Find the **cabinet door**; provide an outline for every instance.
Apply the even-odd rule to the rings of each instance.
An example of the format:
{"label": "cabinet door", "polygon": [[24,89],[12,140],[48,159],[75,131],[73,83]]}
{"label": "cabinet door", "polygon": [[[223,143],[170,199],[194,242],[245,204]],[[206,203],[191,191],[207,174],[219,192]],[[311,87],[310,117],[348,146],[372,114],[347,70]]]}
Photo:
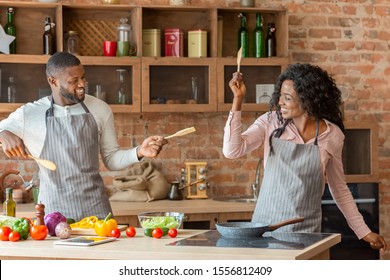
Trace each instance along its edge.
{"label": "cabinet door", "polygon": [[[268,105],[271,96],[276,82],[280,74],[287,66],[287,58],[276,58],[272,59],[264,58],[243,58],[241,63],[240,72],[243,73],[243,77],[247,90],[246,96],[242,108],[243,111],[256,111],[265,112],[269,110]],[[233,94],[229,86],[229,82],[233,75],[233,73],[237,71],[236,59],[230,58],[219,58],[217,67],[218,71],[218,111],[227,111],[231,109],[233,97]]]}
{"label": "cabinet door", "polygon": [[[211,58],[148,58],[144,57],[142,60],[142,112],[216,112],[216,60]],[[195,77],[197,80],[196,84],[192,83]]]}

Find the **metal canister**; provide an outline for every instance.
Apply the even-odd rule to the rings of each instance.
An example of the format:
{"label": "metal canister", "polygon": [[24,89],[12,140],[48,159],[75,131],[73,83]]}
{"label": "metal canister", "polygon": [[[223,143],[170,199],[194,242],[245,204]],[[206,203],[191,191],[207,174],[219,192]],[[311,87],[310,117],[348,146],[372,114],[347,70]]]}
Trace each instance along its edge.
{"label": "metal canister", "polygon": [[142,38],[143,36],[142,43],[142,55],[145,56],[160,57],[161,55],[161,30],[159,29],[144,29],[142,33]]}
{"label": "metal canister", "polygon": [[192,31],[188,31],[188,57],[207,57],[207,31],[203,30],[190,30]]}
{"label": "metal canister", "polygon": [[166,29],[165,32],[165,56],[169,56],[182,57],[183,55],[183,32],[181,29],[175,28],[171,28],[173,29]]}

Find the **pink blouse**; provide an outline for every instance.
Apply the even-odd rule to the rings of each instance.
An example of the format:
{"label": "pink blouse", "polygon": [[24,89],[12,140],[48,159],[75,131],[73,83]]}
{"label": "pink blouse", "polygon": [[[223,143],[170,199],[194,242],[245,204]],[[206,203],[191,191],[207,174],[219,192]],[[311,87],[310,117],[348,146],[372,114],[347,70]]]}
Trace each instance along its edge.
{"label": "pink blouse", "polygon": [[[318,145],[320,149],[321,165],[323,172],[323,189],[324,191],[326,178],[330,191],[338,207],[345,217],[349,225],[360,240],[371,231],[365,223],[347,186],[345,180],[342,161],[342,152],[344,140],[344,135],[337,125],[325,120],[327,127],[326,131],[322,133],[318,136]],[[261,116],[244,132],[242,132],[241,115],[241,111],[231,111],[225,126],[224,132],[223,153],[227,158],[232,159],[240,157],[264,145],[264,167],[269,153],[269,136],[274,130],[280,126],[275,111],[269,116],[267,112]],[[291,141],[298,144],[314,144],[314,138],[305,143],[299,133],[293,122],[290,122],[281,136],[280,139]]]}

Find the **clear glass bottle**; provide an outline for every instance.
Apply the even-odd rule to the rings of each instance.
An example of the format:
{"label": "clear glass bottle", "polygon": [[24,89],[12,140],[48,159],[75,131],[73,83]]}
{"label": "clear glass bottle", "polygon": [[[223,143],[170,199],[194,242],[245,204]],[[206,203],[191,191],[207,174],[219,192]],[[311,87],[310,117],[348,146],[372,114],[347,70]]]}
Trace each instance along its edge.
{"label": "clear glass bottle", "polygon": [[254,57],[258,58],[265,57],[266,57],[266,50],[265,33],[263,27],[263,18],[261,14],[257,12],[256,17],[256,27],[254,30],[253,36],[254,42]]}
{"label": "clear glass bottle", "polygon": [[102,92],[102,86],[98,84],[96,86],[95,98],[96,97],[101,100],[105,101],[106,99],[106,94],[103,90]]}
{"label": "clear glass bottle", "polygon": [[10,103],[15,103],[16,99],[16,89],[14,81],[14,77],[10,76],[9,79],[9,84],[7,88],[7,102]]}
{"label": "clear glass bottle", "polygon": [[3,205],[3,213],[6,217],[7,216],[15,217],[16,211],[16,203],[13,198],[13,189],[11,188],[6,188],[6,199]]}
{"label": "clear glass bottle", "polygon": [[43,38],[43,54],[49,55],[54,54],[56,50],[55,45],[55,35],[54,28],[55,24],[51,22],[51,18],[50,17],[46,17],[45,20],[45,24]]}
{"label": "clear glass bottle", "polygon": [[126,69],[116,69],[118,77],[117,94],[116,103],[119,104],[126,104],[128,96],[126,88],[125,79]]}
{"label": "clear glass bottle", "polygon": [[[16,28],[14,22],[14,16],[15,10],[13,7],[9,7],[7,8],[7,12],[8,22],[5,24],[4,29],[5,33],[16,37]],[[15,38],[9,47],[9,53],[12,54],[16,54],[16,38]]]}
{"label": "clear glass bottle", "polygon": [[275,57],[276,55],[276,38],[275,34],[276,30],[275,25],[274,23],[268,23],[268,27],[267,44],[267,56],[270,57]]}
{"label": "clear glass bottle", "polygon": [[238,49],[240,49],[242,45],[242,57],[249,57],[249,34],[248,30],[246,26],[246,21],[247,19],[245,15],[246,14],[240,13],[239,16],[241,19],[241,24],[240,28],[238,32]]}

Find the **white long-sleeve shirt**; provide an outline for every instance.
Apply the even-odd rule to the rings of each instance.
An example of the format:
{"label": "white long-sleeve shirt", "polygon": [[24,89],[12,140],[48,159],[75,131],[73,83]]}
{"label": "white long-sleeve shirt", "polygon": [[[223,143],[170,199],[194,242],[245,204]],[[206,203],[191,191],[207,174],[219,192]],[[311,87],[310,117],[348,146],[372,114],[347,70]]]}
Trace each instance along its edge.
{"label": "white long-sleeve shirt", "polygon": [[[120,148],[117,141],[117,137],[114,124],[114,118],[111,108],[104,102],[90,95],[86,95],[84,102],[97,123],[99,136],[100,152],[103,162],[107,169],[114,171],[121,170],[133,163],[138,161],[136,148],[125,150]],[[46,112],[50,105],[50,101],[46,96],[34,102],[27,103],[19,108],[14,112],[9,115],[9,117],[0,122],[0,131],[7,130],[15,134],[21,138],[29,151],[34,156],[39,157],[43,148],[46,135]],[[85,114],[84,108],[79,104],[68,106],[61,106],[54,104],[54,113],[55,117],[59,117],[69,115]]]}

